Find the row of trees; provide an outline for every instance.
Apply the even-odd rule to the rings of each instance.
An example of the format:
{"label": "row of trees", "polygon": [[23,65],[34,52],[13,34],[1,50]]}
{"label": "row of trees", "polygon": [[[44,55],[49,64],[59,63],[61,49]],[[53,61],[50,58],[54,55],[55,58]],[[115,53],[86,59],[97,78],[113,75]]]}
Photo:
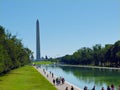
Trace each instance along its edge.
{"label": "row of trees", "polygon": [[6,72],[10,70],[24,65],[30,62],[30,57],[32,53],[30,49],[24,47],[23,44],[22,44],[20,39],[17,39],[15,35],[11,35],[13,34],[6,32],[8,33],[6,33],[4,28],[1,26],[0,27],[0,74]]}
{"label": "row of trees", "polygon": [[76,64],[89,65],[102,66],[115,67],[119,67],[120,65],[120,41],[115,42],[112,46],[112,44],[108,44],[104,46],[106,47],[103,47],[99,44],[97,44],[91,48],[85,47],[82,48],[75,52],[71,55],[67,55],[61,58],[60,57],[61,62],[63,62],[67,64]]}

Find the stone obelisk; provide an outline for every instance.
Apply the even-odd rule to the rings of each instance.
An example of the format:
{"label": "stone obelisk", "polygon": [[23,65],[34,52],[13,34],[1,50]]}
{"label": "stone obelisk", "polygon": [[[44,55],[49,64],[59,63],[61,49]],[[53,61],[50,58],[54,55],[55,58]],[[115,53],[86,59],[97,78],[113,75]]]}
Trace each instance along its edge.
{"label": "stone obelisk", "polygon": [[39,22],[37,18],[36,25],[36,60],[41,60],[40,47],[40,29],[39,31],[40,27],[39,29]]}

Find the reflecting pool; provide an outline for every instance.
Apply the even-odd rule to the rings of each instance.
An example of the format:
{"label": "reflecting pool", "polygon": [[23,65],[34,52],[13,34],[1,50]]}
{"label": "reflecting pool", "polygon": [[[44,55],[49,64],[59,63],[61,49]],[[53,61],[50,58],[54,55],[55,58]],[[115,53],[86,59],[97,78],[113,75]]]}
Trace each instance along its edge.
{"label": "reflecting pool", "polygon": [[104,89],[106,90],[108,85],[111,86],[111,84],[114,84],[115,88],[115,90],[117,90],[117,89],[120,84],[120,68],[119,70],[105,69],[100,69],[90,68],[80,67],[64,66],[41,66],[44,68],[49,72],[51,71],[53,73],[57,76],[60,76],[65,78],[65,80],[77,86],[82,89],[85,87],[83,86],[87,86],[89,90],[91,90],[94,85],[95,85],[96,89],[97,90],[101,90],[102,87],[106,88]]}

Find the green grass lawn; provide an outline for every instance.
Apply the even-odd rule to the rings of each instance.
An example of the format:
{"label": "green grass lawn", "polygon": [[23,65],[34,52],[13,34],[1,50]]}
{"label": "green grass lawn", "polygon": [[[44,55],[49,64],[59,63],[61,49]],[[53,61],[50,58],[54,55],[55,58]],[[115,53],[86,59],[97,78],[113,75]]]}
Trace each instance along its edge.
{"label": "green grass lawn", "polygon": [[54,62],[48,61],[34,61],[33,63],[37,64],[35,65],[46,64],[52,64]]}
{"label": "green grass lawn", "polygon": [[58,90],[53,86],[55,85],[53,85],[48,81],[36,70],[31,66],[26,66],[10,71],[9,73],[2,76],[0,76],[0,90]]}

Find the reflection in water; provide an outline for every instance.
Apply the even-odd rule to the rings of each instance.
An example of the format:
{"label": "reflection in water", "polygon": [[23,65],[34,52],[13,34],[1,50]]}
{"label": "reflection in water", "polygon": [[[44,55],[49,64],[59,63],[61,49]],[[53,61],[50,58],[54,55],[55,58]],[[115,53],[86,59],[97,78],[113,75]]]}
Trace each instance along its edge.
{"label": "reflection in water", "polygon": [[[90,90],[94,85],[96,86],[96,90],[101,90],[101,89],[103,86],[106,90],[108,84],[109,85],[114,84],[116,88],[117,86],[118,87],[120,83],[120,70],[116,70],[102,69],[87,68],[83,67],[84,68],[80,67],[74,67],[68,66],[52,67],[50,66],[46,68],[53,73],[58,76],[62,76],[69,82],[81,88],[84,88],[82,87],[87,86]],[[114,89],[116,90],[118,89]]]}

